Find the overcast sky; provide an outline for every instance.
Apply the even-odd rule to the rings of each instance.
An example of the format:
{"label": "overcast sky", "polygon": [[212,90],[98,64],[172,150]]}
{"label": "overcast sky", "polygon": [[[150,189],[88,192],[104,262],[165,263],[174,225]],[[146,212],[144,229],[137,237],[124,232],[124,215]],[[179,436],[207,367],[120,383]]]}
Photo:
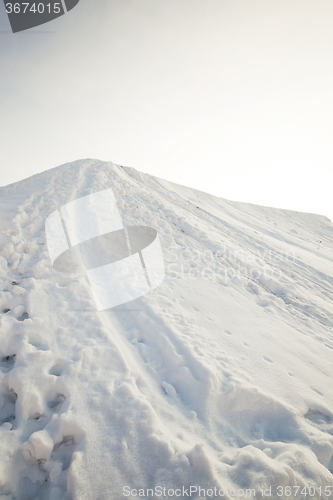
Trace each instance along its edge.
{"label": "overcast sky", "polygon": [[61,18],[37,28],[12,35],[3,3],[0,3],[0,184],[5,185],[66,162],[87,157],[108,160],[230,199],[323,214],[333,219],[333,0],[80,0],[78,6]]}

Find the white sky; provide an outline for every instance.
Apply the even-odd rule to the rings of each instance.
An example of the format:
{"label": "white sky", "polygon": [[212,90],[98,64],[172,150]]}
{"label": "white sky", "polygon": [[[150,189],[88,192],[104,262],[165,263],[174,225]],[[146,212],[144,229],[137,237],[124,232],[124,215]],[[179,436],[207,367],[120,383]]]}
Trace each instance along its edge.
{"label": "white sky", "polygon": [[71,12],[55,21],[26,32],[11,34],[3,3],[0,3],[0,184],[4,185],[66,162],[87,157],[109,160],[230,199],[324,214],[333,219],[332,187],[333,181],[333,0],[82,0]]}

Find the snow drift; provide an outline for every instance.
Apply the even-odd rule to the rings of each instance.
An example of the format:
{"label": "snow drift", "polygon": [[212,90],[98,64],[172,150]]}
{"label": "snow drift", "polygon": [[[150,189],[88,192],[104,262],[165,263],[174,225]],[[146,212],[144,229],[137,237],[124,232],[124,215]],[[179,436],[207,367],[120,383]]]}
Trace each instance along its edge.
{"label": "snow drift", "polygon": [[[0,311],[0,498],[22,500],[115,500],[140,497],[179,498],[328,498],[333,495],[333,362],[333,266],[332,261],[333,225],[326,217],[231,202],[116,165],[95,160],[86,160],[67,164],[0,189]],[[52,267],[45,239],[45,220],[58,208],[78,198],[110,188],[113,190],[124,226],[147,226],[156,230],[162,245],[166,277],[159,287],[138,299],[98,313],[85,273],[60,273]]]}

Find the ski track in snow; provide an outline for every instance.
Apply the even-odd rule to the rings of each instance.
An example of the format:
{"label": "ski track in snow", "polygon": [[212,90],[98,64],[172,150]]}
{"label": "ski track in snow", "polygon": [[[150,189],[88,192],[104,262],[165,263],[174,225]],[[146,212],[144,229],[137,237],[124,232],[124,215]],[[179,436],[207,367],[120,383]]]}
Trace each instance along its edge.
{"label": "ski track in snow", "polygon": [[[18,500],[117,500],[124,497],[122,487],[149,488],[160,485],[175,489],[197,484],[204,488],[224,488],[228,500],[231,488],[254,488],[257,498],[262,498],[261,488],[283,486],[333,486],[333,305],[333,225],[326,217],[232,202],[146,175],[133,169],[95,160],[81,160],[56,168],[0,189],[0,315],[0,498]],[[166,280],[153,292],[127,304],[97,313],[86,276],[58,273],[52,268],[45,240],[45,218],[57,208],[79,197],[112,187],[125,225],[144,225],[156,228],[161,238],[166,267]],[[322,498],[317,494],[295,498]]]}

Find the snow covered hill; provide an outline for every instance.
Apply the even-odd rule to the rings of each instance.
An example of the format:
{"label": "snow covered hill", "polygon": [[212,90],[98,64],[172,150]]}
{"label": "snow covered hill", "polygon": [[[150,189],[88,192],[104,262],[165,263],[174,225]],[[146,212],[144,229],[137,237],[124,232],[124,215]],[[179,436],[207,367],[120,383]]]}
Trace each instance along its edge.
{"label": "snow covered hill", "polygon": [[[0,498],[22,500],[119,500],[123,498],[280,498],[333,499],[333,225],[326,217],[232,202],[146,175],[131,169],[95,160],[85,160],[67,164],[0,189],[0,312]],[[52,268],[45,237],[45,220],[51,213],[72,200],[112,187],[124,226],[148,226],[156,229],[162,244],[166,276],[161,286],[140,298],[98,313],[86,275],[61,273]]]}

